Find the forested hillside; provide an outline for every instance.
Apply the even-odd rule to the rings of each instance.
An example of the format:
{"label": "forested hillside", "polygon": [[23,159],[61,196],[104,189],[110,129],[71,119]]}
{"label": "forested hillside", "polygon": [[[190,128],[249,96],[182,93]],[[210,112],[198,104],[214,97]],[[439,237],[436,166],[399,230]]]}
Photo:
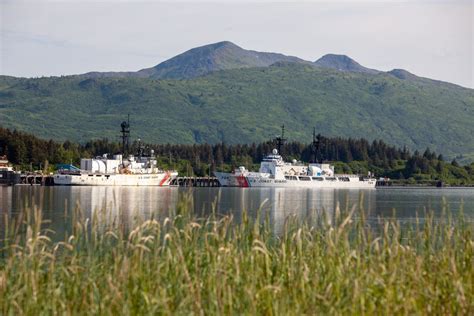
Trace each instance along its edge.
{"label": "forested hillside", "polygon": [[44,138],[78,141],[107,137],[112,140],[117,139],[119,123],[130,113],[133,137],[140,137],[151,143],[216,143],[223,142],[228,144],[261,142],[279,133],[279,125],[286,124],[289,139],[304,142],[309,141],[312,128],[325,135],[347,137],[362,137],[370,140],[379,139],[398,146],[421,150],[430,147],[449,158],[461,155],[465,158],[474,153],[474,91],[450,84],[420,78],[399,72],[371,74],[341,71],[302,64],[280,62],[269,67],[227,70],[188,80],[157,80],[146,78],[84,78],[75,76],[31,79],[0,76],[0,126],[27,131]]}

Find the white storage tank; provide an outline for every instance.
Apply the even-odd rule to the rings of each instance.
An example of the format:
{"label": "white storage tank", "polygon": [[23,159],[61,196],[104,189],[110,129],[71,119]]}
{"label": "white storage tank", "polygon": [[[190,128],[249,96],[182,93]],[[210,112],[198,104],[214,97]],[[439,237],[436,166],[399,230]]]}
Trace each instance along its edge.
{"label": "white storage tank", "polygon": [[100,160],[94,159],[92,161],[92,166],[91,170],[92,172],[105,173],[106,171],[106,167],[104,162]]}

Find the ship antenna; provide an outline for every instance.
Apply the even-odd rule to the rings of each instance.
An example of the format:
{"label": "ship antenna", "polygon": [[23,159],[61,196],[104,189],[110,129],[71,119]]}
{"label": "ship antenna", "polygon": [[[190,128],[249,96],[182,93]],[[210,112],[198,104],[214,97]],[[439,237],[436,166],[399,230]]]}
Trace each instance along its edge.
{"label": "ship antenna", "polygon": [[128,113],[128,117],[127,121],[123,121],[121,124],[121,133],[122,135],[120,136],[122,140],[122,152],[125,156],[128,152],[129,150],[129,146],[130,126],[130,116]]}
{"label": "ship antenna", "polygon": [[320,152],[321,139],[321,135],[319,134],[316,135],[316,130],[317,129],[313,128],[313,132],[312,149],[312,161],[318,163],[322,163],[322,159],[318,159],[318,155]]}
{"label": "ship antenna", "polygon": [[282,131],[281,136],[276,137],[276,143],[278,152],[281,156],[281,150],[283,145],[286,140],[284,137],[284,133],[285,129],[283,124],[282,127],[281,125]]}
{"label": "ship antenna", "polygon": [[141,159],[143,155],[144,151],[144,149],[140,138],[138,138],[138,155],[139,159]]}

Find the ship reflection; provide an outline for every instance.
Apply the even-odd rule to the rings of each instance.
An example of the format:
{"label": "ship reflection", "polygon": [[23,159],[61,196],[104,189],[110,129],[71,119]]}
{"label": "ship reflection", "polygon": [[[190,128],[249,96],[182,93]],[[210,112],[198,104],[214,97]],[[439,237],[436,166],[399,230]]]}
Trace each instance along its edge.
{"label": "ship reflection", "polygon": [[337,207],[343,212],[347,212],[351,209],[353,205],[358,205],[361,201],[363,205],[363,211],[370,214],[371,210],[375,210],[375,198],[372,190],[354,189],[347,190],[335,189],[305,189],[307,190],[282,188],[272,190],[268,192],[270,219],[275,234],[281,234],[284,230],[285,223],[289,217],[300,223],[304,223],[310,226],[314,226],[319,222],[324,222],[330,225],[334,223],[335,211]]}
{"label": "ship reflection", "polygon": [[190,189],[171,187],[52,187],[15,186],[0,189],[0,228],[4,227],[5,218],[14,217],[24,209],[33,206],[42,210],[44,220],[48,221],[48,228],[54,230],[59,238],[69,231],[72,219],[78,214],[84,219],[93,219],[95,215],[100,221],[99,225],[106,225],[115,221],[128,228],[137,220],[153,218],[162,220],[166,217],[173,217],[184,207],[193,212],[196,217],[204,218],[213,213],[219,216],[232,215],[235,223],[241,223],[244,210],[252,219],[258,216],[263,220],[268,218],[272,229],[277,235],[282,233],[288,216],[299,222],[313,226],[323,219],[330,224],[334,223],[335,209],[339,206],[341,212],[361,203],[368,219],[375,214],[376,206],[375,190],[351,189],[313,189],[291,188],[254,188],[250,189],[232,188],[198,188]]}
{"label": "ship reflection", "polygon": [[1,217],[0,228],[4,229],[6,216],[13,219],[25,210],[41,209],[44,223],[47,223],[49,229],[55,232],[55,236],[61,236],[66,232],[71,230],[71,220],[81,218],[90,220],[95,216],[102,221],[98,225],[105,225],[115,221],[126,227],[130,227],[138,219],[160,218],[174,214],[178,199],[178,189],[170,187],[135,187],[63,186],[51,187],[29,186],[16,186],[8,188],[3,188],[0,192],[0,205]]}
{"label": "ship reflection", "polygon": [[237,223],[241,221],[243,210],[247,211],[249,215],[255,218],[258,211],[261,219],[268,217],[274,233],[279,234],[283,233],[285,222],[289,217],[301,223],[305,223],[311,226],[316,225],[318,221],[325,220],[329,225],[334,222],[335,211],[336,207],[340,208],[341,212],[348,211],[355,205],[361,204],[367,218],[376,210],[375,190],[353,189],[313,189],[291,188],[252,188],[251,190],[230,188],[220,188],[218,192],[202,198],[197,195],[195,197],[195,210],[201,210],[210,209],[202,200],[215,205],[216,213],[226,215],[232,215]]}
{"label": "ship reflection", "polygon": [[332,221],[332,215],[334,212],[336,202],[334,197],[335,193],[335,189],[323,189],[319,190],[303,189],[289,189],[278,188],[269,192],[268,202],[270,206],[269,215],[273,229],[276,234],[281,234],[284,230],[285,223],[290,217],[294,220],[306,223],[310,225],[314,225],[318,219]]}
{"label": "ship reflection", "polygon": [[6,224],[6,221],[10,218],[12,209],[12,188],[10,187],[0,187],[0,239],[4,238],[3,237],[4,228]]}
{"label": "ship reflection", "polygon": [[178,188],[164,187],[70,187],[70,193],[71,201],[75,201],[76,207],[86,211],[85,217],[92,218],[95,214],[97,218],[104,218],[109,220],[118,220],[123,224],[128,227],[141,219],[145,220],[153,217],[158,219],[170,215],[174,214],[178,199]]}

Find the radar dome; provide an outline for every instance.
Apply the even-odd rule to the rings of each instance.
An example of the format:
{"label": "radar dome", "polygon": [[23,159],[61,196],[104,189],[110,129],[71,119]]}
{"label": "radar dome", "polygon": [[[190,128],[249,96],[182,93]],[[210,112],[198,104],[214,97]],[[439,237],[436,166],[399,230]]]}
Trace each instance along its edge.
{"label": "radar dome", "polygon": [[278,154],[278,150],[277,149],[273,149],[272,153],[274,154],[272,155],[277,155]]}

